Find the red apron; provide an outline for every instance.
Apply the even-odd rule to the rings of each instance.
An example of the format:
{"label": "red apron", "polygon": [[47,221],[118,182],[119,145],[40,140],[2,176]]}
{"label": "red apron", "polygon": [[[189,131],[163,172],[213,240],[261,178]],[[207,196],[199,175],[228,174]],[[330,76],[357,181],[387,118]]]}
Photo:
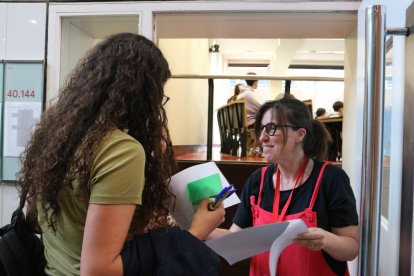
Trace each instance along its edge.
{"label": "red apron", "polygon": [[[283,209],[281,215],[278,214],[278,210],[280,195],[280,173],[276,172],[276,182],[274,207],[272,213],[260,208],[262,190],[264,182],[264,178],[267,167],[262,168],[260,188],[257,205],[255,202],[255,196],[251,196],[250,200],[253,219],[253,226],[262,225],[277,222],[287,221],[295,219],[302,219],[308,227],[317,227],[317,214],[312,210],[317,197],[324,169],[328,163],[325,163],[321,169],[309,206],[305,211],[296,214],[288,215],[284,215],[290,203],[294,188],[293,189],[286,204]],[[279,276],[302,276],[306,275],[323,276],[336,275],[326,262],[321,251],[313,251],[305,247],[295,244],[291,244],[282,251],[278,261],[276,274]],[[269,251],[253,257],[251,262],[250,271],[251,276],[266,276],[270,275],[269,266]],[[304,168],[303,164],[296,180],[295,188],[303,174]],[[344,275],[349,275],[348,270]]]}

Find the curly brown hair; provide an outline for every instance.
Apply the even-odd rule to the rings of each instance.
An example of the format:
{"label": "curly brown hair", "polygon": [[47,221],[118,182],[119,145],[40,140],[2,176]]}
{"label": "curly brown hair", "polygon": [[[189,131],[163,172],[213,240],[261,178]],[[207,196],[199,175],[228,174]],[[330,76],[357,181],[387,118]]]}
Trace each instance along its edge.
{"label": "curly brown hair", "polygon": [[[22,156],[22,167],[18,175],[18,181],[21,193],[27,193],[32,200],[40,200],[40,205],[45,214],[48,225],[56,230],[57,216],[60,209],[58,198],[59,192],[72,185],[72,181],[77,180],[80,185],[80,193],[86,195],[90,193],[88,182],[96,151],[103,137],[113,129],[128,130],[128,134],[141,143],[146,153],[145,174],[145,185],[142,196],[143,201],[139,211],[139,221],[135,217],[132,226],[144,228],[150,220],[168,215],[168,207],[173,205],[174,198],[167,182],[176,169],[176,165],[167,127],[166,113],[162,105],[165,83],[171,75],[168,64],[161,52],[153,42],[140,35],[128,33],[120,33],[112,36],[94,47],[85,58],[80,61],[64,88],[60,92],[56,103],[45,111]],[[166,151],[162,149],[162,140],[167,142]]]}

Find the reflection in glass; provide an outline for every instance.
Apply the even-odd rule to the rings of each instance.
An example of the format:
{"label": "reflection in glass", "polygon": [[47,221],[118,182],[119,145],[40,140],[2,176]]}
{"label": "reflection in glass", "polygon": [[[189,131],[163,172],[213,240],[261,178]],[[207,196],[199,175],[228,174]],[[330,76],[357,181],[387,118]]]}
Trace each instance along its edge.
{"label": "reflection in glass", "polygon": [[389,208],[390,182],[390,171],[391,163],[390,165],[391,155],[391,130],[392,108],[392,101],[393,79],[393,68],[392,59],[393,55],[392,42],[392,38],[387,40],[385,63],[385,74],[384,115],[383,138],[383,162],[382,187],[381,210],[381,215],[388,220]]}

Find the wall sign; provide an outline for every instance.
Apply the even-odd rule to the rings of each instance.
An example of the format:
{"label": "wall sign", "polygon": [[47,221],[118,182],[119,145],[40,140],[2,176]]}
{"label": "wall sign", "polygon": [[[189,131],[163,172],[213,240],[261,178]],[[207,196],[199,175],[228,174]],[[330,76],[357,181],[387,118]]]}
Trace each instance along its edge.
{"label": "wall sign", "polygon": [[4,65],[4,83],[3,98],[4,102],[3,115],[3,150],[2,154],[3,158],[2,167],[3,171],[2,180],[16,180],[15,174],[19,171],[20,165],[20,157],[23,152],[26,145],[33,132],[35,126],[40,119],[42,110],[43,96],[43,62],[23,62],[21,61],[11,62],[6,61]]}

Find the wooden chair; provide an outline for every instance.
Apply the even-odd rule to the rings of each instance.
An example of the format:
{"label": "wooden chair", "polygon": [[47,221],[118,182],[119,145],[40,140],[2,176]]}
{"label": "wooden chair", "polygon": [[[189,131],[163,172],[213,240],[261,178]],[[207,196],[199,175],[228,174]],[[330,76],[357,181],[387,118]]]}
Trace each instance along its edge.
{"label": "wooden chair", "polygon": [[329,131],[334,142],[330,145],[328,153],[328,160],[331,161],[341,161],[342,155],[342,132],[343,118],[339,117],[340,118],[332,118],[320,119],[319,121],[323,123],[327,128]]}
{"label": "wooden chair", "polygon": [[308,100],[301,101],[308,107],[311,117],[312,118],[314,118],[313,111],[313,107],[312,100],[310,99]]}
{"label": "wooden chair", "polygon": [[223,153],[229,153],[228,141],[228,137],[227,132],[229,121],[226,113],[224,108],[219,108],[217,111],[217,118],[219,127],[219,131],[221,144],[220,152]]}
{"label": "wooden chair", "polygon": [[217,116],[219,127],[221,143],[221,153],[230,154],[237,157],[239,146],[241,149],[240,157],[245,157],[247,154],[247,114],[245,108],[245,100],[243,99],[241,100],[234,101],[221,107],[217,111]]}

